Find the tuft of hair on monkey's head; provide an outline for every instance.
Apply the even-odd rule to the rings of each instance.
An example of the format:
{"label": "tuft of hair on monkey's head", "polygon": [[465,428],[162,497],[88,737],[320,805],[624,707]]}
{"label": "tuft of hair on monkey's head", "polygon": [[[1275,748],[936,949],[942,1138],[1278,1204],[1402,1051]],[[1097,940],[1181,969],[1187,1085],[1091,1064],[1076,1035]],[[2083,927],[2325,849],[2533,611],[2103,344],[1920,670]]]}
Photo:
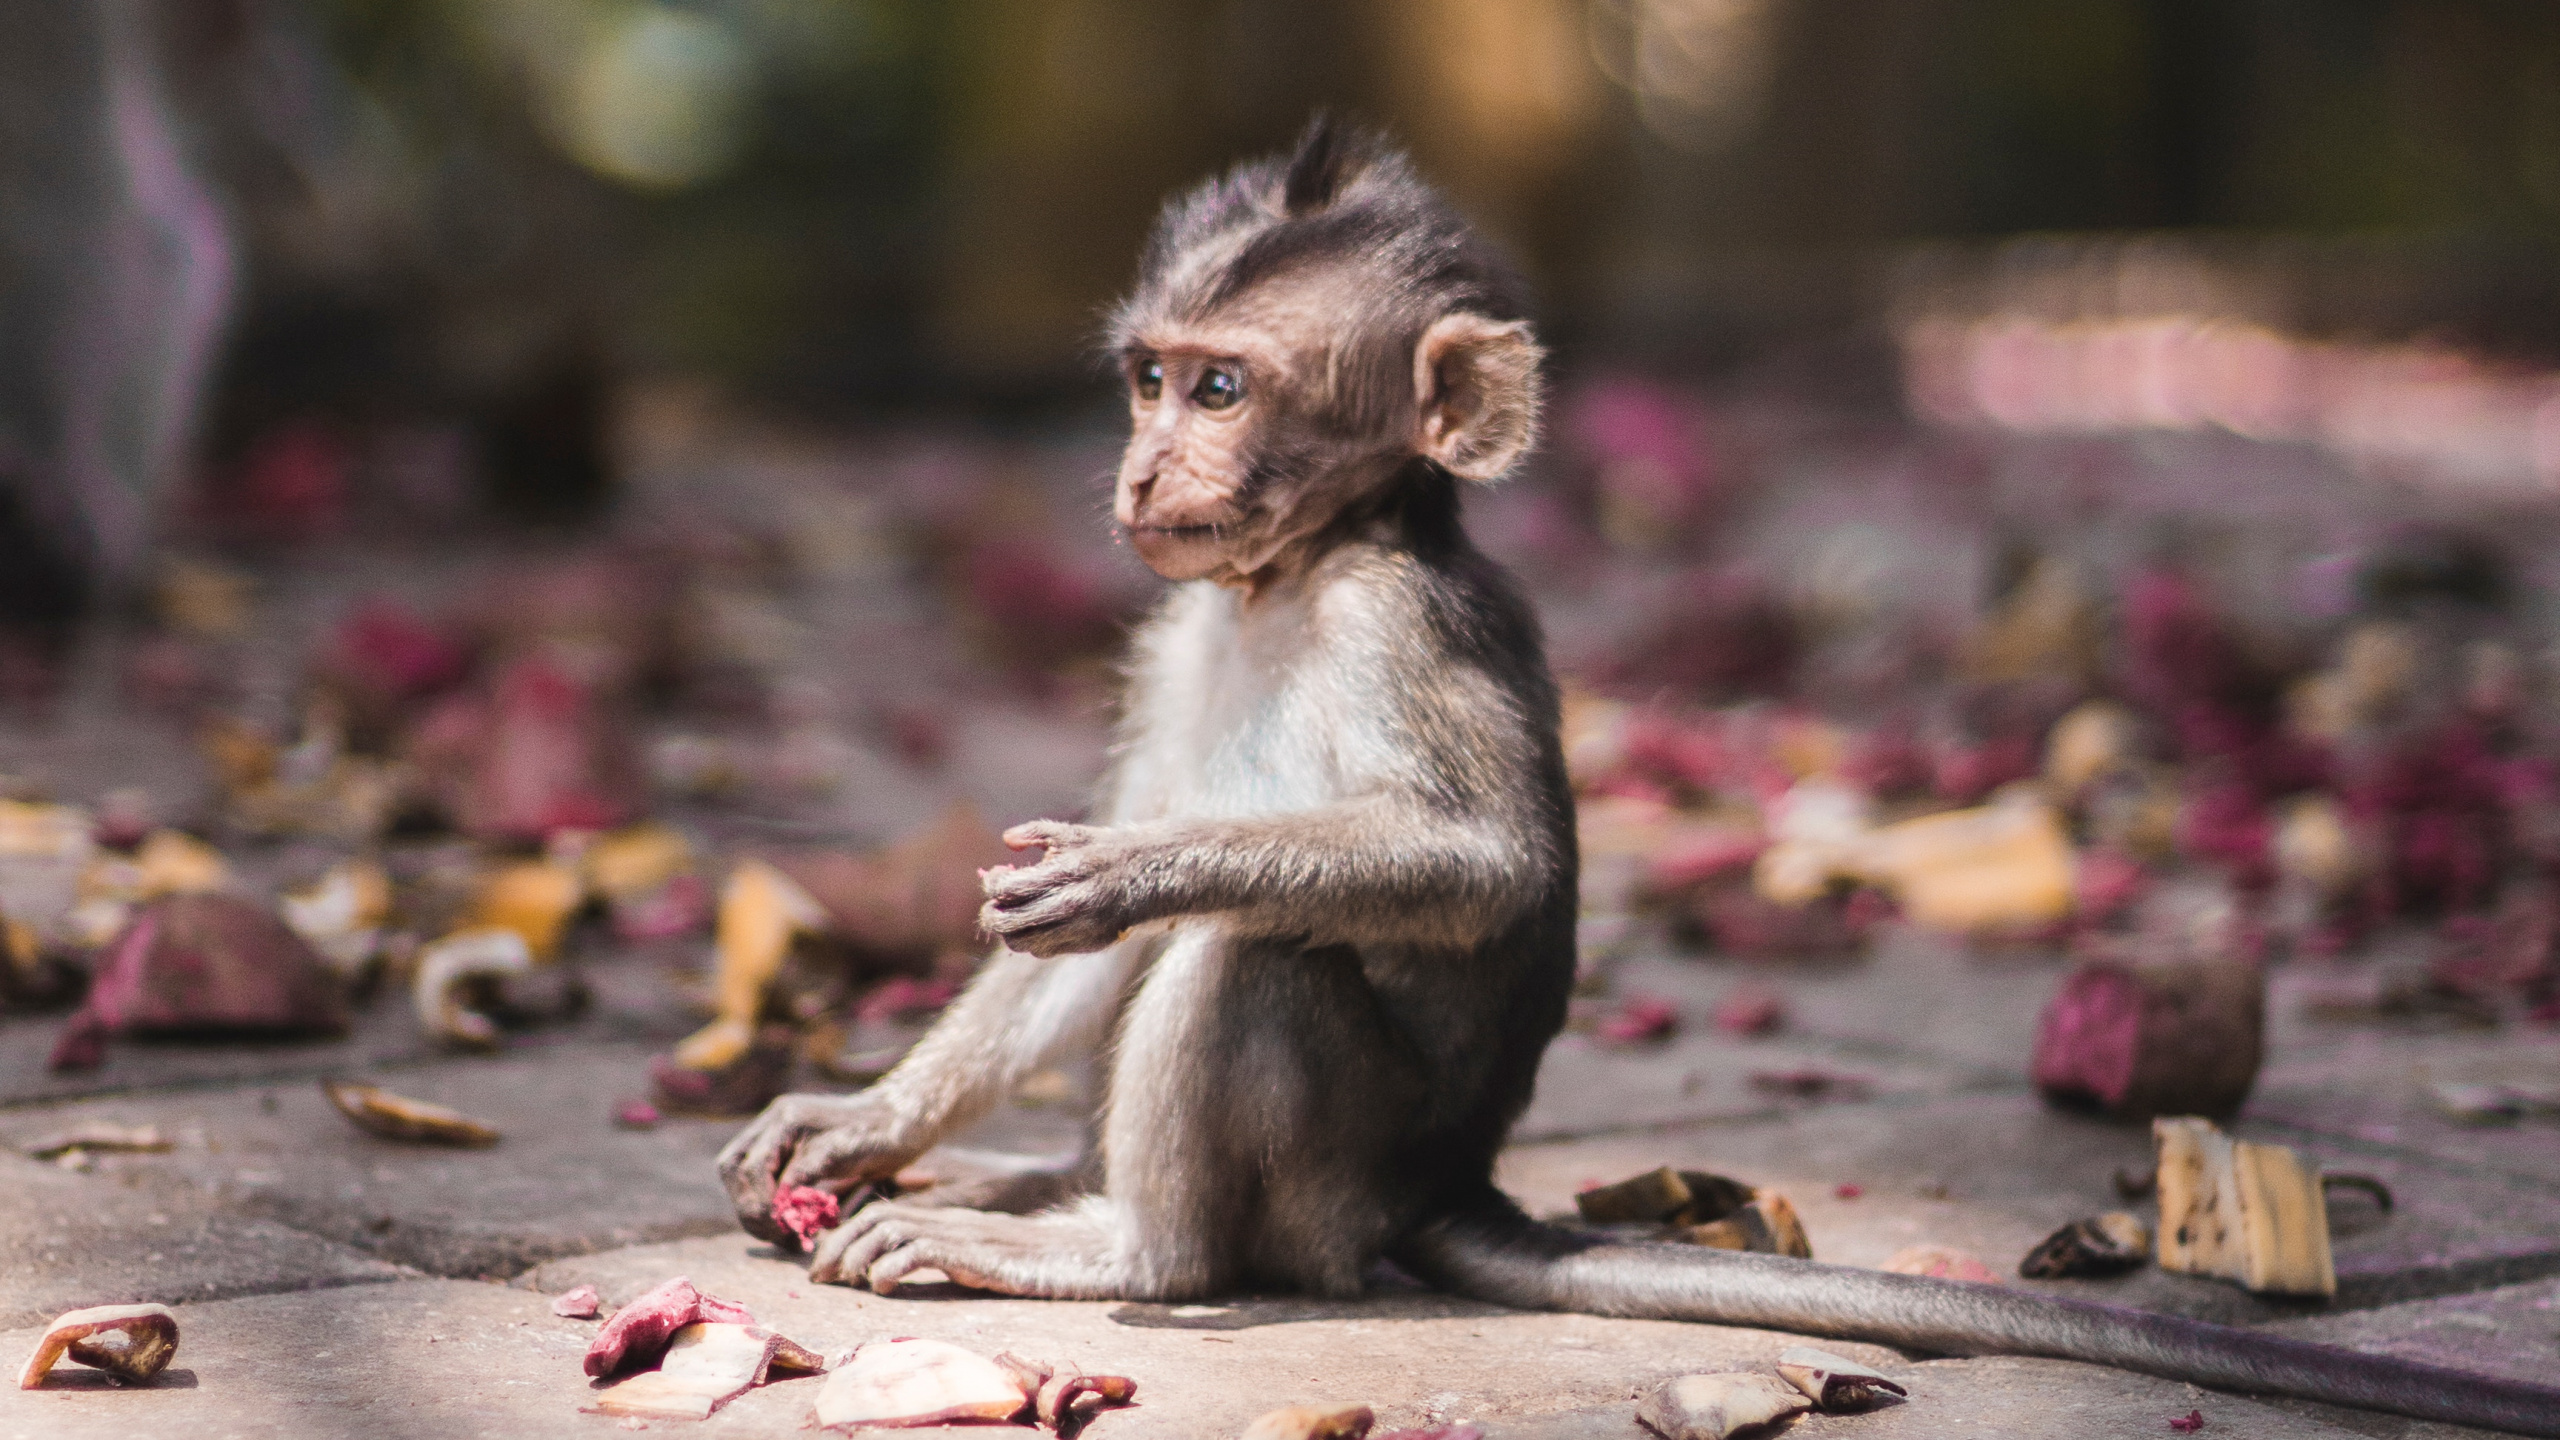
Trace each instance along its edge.
{"label": "tuft of hair on monkey's head", "polygon": [[1493,481],[1509,471],[1536,440],[1543,354],[1526,319],[1525,291],[1513,269],[1380,137],[1318,115],[1289,154],[1239,166],[1171,200],[1156,223],[1133,292],[1112,317],[1109,340],[1130,387],[1134,429],[1114,513],[1148,563],[1172,578],[1240,578],[1271,562],[1338,515],[1416,475]]}

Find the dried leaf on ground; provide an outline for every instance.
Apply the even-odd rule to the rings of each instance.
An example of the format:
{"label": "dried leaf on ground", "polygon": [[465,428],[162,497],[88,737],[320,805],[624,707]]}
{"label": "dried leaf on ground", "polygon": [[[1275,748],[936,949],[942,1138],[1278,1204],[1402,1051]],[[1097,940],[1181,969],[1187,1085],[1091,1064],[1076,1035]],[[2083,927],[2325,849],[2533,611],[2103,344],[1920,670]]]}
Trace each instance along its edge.
{"label": "dried leaf on ground", "polygon": [[1766,1190],[1757,1192],[1750,1202],[1720,1220],[1688,1227],[1679,1236],[1688,1243],[1714,1248],[1783,1255],[1803,1259],[1813,1259],[1813,1249],[1796,1211],[1784,1195]]}
{"label": "dried leaf on ground", "polygon": [[1798,1346],[1782,1352],[1775,1363],[1778,1374],[1812,1401],[1815,1407],[1826,1412],[1862,1409],[1880,1392],[1897,1396],[1906,1395],[1906,1388],[1869,1367],[1816,1348]]}
{"label": "dried leaf on ground", "polygon": [[1750,1373],[1727,1373],[1677,1377],[1644,1394],[1634,1416],[1641,1425],[1667,1440],[1725,1440],[1749,1430],[1767,1426],[1810,1408],[1813,1402],[1791,1384],[1770,1376]]}
{"label": "dried leaf on ground", "polygon": [[78,1152],[121,1153],[164,1153],[173,1149],[173,1142],[155,1126],[129,1126],[97,1122],[50,1134],[20,1147],[20,1151],[31,1158],[49,1160]]}
{"label": "dried leaf on ground", "polygon": [[2029,1278],[2070,1278],[2115,1275],[2139,1267],[2149,1258],[2150,1233],[2140,1220],[2128,1212],[2118,1211],[2081,1219],[2062,1227],[2031,1250],[2020,1262],[2019,1275]]}
{"label": "dried leaf on ground", "polygon": [[51,1321],[23,1369],[19,1381],[21,1389],[36,1389],[66,1350],[75,1362],[105,1371],[124,1383],[145,1383],[159,1373],[173,1356],[178,1342],[178,1319],[168,1307],[158,1304],[131,1304],[94,1307],[68,1312]]}
{"label": "dried leaf on ground", "polygon": [[496,1129],[447,1107],[403,1097],[373,1086],[335,1080],[324,1080],[321,1087],[334,1107],[359,1128],[383,1138],[407,1142],[483,1149],[498,1143],[501,1137]]}
{"label": "dried leaf on ground", "polygon": [[1299,1405],[1269,1411],[1256,1419],[1243,1433],[1241,1440],[1366,1440],[1375,1422],[1374,1412],[1368,1405]]}

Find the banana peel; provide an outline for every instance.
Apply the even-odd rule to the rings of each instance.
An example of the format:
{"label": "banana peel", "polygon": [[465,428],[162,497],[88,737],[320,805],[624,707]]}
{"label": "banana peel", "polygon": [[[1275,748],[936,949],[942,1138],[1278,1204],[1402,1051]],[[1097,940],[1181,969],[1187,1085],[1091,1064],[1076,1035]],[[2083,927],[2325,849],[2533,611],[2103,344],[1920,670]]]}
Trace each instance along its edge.
{"label": "banana peel", "polygon": [[676,1046],[674,1058],[683,1068],[706,1072],[724,1070],[744,1056],[752,1044],[767,997],[797,936],[822,931],[829,921],[826,909],[796,882],[768,862],[751,858],[736,867],[723,887],[716,922],[715,1020]]}
{"label": "banana peel", "polygon": [[2062,920],[2073,912],[2077,865],[2059,813],[2038,795],[2022,790],[2003,793],[1988,805],[1924,816],[1850,834],[1783,840],[1764,852],[1754,867],[1754,888],[1766,898],[1787,905],[1805,905],[1843,879],[1875,885],[1895,895],[1908,919],[1926,928],[1959,933],[2025,929]]}
{"label": "banana peel", "polygon": [[2320,1168],[2285,1147],[2232,1140],[2207,1119],[2165,1116],[2153,1122],[2160,1213],[2156,1257],[2162,1269],[2234,1280],[2255,1293],[2333,1297],[2337,1288]]}
{"label": "banana peel", "polygon": [[509,930],[522,938],[534,962],[547,963],[557,957],[569,922],[586,899],[586,887],[576,866],[545,858],[502,865],[483,878],[464,927]]}

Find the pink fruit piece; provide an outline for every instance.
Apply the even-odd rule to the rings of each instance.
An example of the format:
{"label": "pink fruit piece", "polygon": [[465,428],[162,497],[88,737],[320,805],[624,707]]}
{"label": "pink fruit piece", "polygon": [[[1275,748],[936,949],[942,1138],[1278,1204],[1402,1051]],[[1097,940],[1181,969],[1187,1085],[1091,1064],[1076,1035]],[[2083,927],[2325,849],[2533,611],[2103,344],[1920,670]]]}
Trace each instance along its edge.
{"label": "pink fruit piece", "polygon": [[803,1249],[812,1248],[817,1235],[835,1224],[839,1217],[839,1200],[833,1193],[813,1187],[785,1184],[776,1189],[772,1207],[774,1219],[792,1231]]}
{"label": "pink fruit piece", "polygon": [[1677,1010],[1668,1002],[1656,996],[1631,996],[1616,1010],[1599,1021],[1596,1033],[1601,1040],[1609,1044],[1627,1045],[1651,1042],[1666,1038],[1676,1029],[1678,1021]]}
{"label": "pink fruit piece", "polygon": [[262,907],[222,893],[167,897],[143,907],[104,952],[83,1008],[68,1021],[49,1063],[56,1070],[84,1068],[101,1062],[107,1037],[132,1034],[289,1036],[342,1034],[349,1020],[341,982],[308,943]]}
{"label": "pink fruit piece", "polygon": [[600,1298],[595,1286],[591,1284],[581,1284],[555,1298],[551,1308],[555,1316],[574,1319],[592,1319],[598,1316],[601,1307]]}
{"label": "pink fruit piece", "polygon": [[2253,1085],[2262,1053],[2264,978],[2253,964],[2226,961],[2137,964],[2093,960],[2067,977],[2041,1018],[2030,1065],[2034,1083],[2047,1100],[2066,1106],[2093,1106],[2110,1114],[2139,1119],[2162,1114],[2229,1115],[2238,1109]]}
{"label": "pink fruit piece", "polygon": [[2171,1430],[2183,1433],[2190,1433],[2203,1429],[2205,1422],[2199,1410],[2192,1410],[2184,1417],[2171,1419],[2168,1423]]}
{"label": "pink fruit piece", "polygon": [[629,1368],[643,1368],[657,1362],[678,1330],[697,1322],[754,1325],[754,1317],[745,1307],[700,1293],[686,1277],[674,1277],[622,1308],[597,1332],[584,1357],[584,1372],[599,1379]]}
{"label": "pink fruit piece", "polygon": [[1958,1281],[1989,1284],[1999,1283],[1999,1277],[1977,1257],[1965,1251],[1932,1244],[1917,1244],[1905,1247],[1886,1259],[1880,1268],[1889,1272]]}
{"label": "pink fruit piece", "polygon": [[1713,1024],[1722,1032],[1738,1035],[1764,1035],[1778,1029],[1783,1022],[1785,1009],[1782,997],[1774,989],[1746,983],[1730,992],[1718,1002],[1712,1013]]}
{"label": "pink fruit piece", "polygon": [[657,1106],[644,1099],[626,1099],[617,1105],[614,1115],[614,1123],[621,1128],[646,1130],[653,1128],[662,1121],[663,1115]]}

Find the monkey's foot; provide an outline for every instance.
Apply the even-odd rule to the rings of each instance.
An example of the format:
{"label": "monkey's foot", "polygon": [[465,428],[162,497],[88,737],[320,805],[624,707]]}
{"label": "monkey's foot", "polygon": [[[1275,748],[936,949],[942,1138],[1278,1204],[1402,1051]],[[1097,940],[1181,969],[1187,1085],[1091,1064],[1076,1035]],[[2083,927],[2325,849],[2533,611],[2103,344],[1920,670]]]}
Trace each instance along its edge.
{"label": "monkey's foot", "polygon": [[1044,1298],[1123,1298],[1128,1287],[1114,1260],[1110,1234],[1096,1217],[1074,1210],[1026,1216],[895,1201],[874,1202],[820,1238],[810,1271],[812,1281],[867,1285],[877,1293],[891,1294],[905,1277],[920,1270],[938,1270],[958,1284],[1003,1294]]}

